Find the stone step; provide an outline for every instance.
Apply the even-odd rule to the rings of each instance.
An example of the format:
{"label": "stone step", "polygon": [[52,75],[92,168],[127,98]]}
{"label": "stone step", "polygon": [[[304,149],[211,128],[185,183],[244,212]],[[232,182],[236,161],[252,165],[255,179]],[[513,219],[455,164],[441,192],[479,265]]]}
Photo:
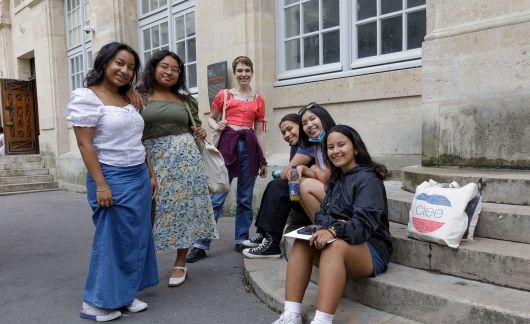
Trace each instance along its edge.
{"label": "stone step", "polygon": [[53,191],[57,191],[62,189],[58,188],[43,189],[29,190],[24,191],[6,192],[0,192],[0,196],[16,195],[33,193],[42,192]]}
{"label": "stone step", "polygon": [[6,184],[23,184],[36,183],[49,182],[54,180],[52,175],[32,175],[30,176],[24,176],[4,177],[0,177],[0,185]]}
{"label": "stone step", "polygon": [[441,274],[437,274],[396,264],[390,262],[388,271],[375,278],[350,280],[347,282],[344,296],[352,300],[388,313],[394,314],[421,322],[428,323],[530,323],[529,292]]}
{"label": "stone step", "polygon": [[35,169],[44,168],[44,162],[40,161],[36,161],[38,162],[22,162],[4,163],[0,163],[0,170],[9,170],[28,169]]}
{"label": "stone step", "polygon": [[[375,278],[348,280],[345,290],[344,297],[358,303],[366,305],[390,314],[394,314],[426,323],[530,323],[530,309],[527,302],[530,298],[530,291],[515,289],[439,273],[435,273],[390,262],[388,271]],[[418,249],[402,244],[396,244],[393,258],[405,259],[419,267],[431,267],[424,262],[430,253],[427,242],[415,241],[424,246]],[[503,264],[501,260],[497,260],[485,266],[497,269],[506,268],[503,272],[508,273],[512,264]],[[446,256],[434,247],[435,263],[445,270],[443,263]],[[291,249],[294,239],[284,238],[284,248],[287,256]],[[318,283],[318,269],[314,267],[312,282]],[[465,259],[469,251],[465,251],[454,260]],[[458,271],[466,272],[466,265]],[[409,248],[413,251],[402,251]],[[424,261],[416,261],[415,258]]]}
{"label": "stone step", "polygon": [[58,189],[58,182],[54,181],[52,182],[29,183],[20,184],[16,184],[0,185],[0,193],[9,193],[20,192],[35,191],[51,189]]}
{"label": "stone step", "polygon": [[34,169],[4,170],[0,170],[0,177],[5,177],[24,176],[43,175],[47,175],[49,174],[49,170],[44,168],[40,168],[38,169]]}
{"label": "stone step", "polygon": [[[481,237],[525,243],[530,243],[530,206],[523,206],[489,203],[483,203],[482,208],[474,235],[477,237]],[[388,201],[389,220],[397,223],[408,224],[409,211],[414,194],[401,189],[401,182],[397,181],[385,181]]]}
{"label": "stone step", "polygon": [[441,245],[412,239],[407,237],[407,226],[395,223],[390,223],[390,229],[393,241],[394,250],[392,256],[391,261],[405,266],[432,271],[464,278],[487,282],[513,288],[523,289],[530,291],[530,245],[526,244],[483,238],[476,238],[472,241],[462,242],[458,249],[454,249]]}
{"label": "stone step", "polygon": [[0,157],[0,164],[5,163],[10,163],[31,162],[37,162],[41,161],[41,155],[35,154],[31,155],[12,155],[4,156]]}
{"label": "stone step", "polygon": [[[286,267],[288,263],[283,259],[270,260],[244,259],[245,275],[248,281],[252,286],[259,299],[271,308],[280,313],[283,309]],[[379,323],[410,324],[418,322],[369,307],[343,297],[335,314],[334,323],[347,323],[366,324]],[[317,294],[317,287],[314,283],[310,282],[303,300],[302,307],[302,314],[307,323],[314,317]]]}
{"label": "stone step", "polygon": [[402,173],[403,189],[410,192],[414,192],[417,185],[430,179],[440,182],[448,183],[455,181],[462,185],[470,183],[477,183],[484,202],[504,204],[523,205],[530,205],[530,170],[481,169],[450,167],[439,168],[416,166],[412,166],[403,168]]}

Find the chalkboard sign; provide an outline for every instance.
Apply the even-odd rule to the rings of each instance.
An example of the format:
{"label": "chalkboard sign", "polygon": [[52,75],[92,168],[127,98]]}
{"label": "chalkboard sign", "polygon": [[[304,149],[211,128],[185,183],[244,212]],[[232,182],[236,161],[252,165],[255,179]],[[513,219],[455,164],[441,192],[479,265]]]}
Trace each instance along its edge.
{"label": "chalkboard sign", "polygon": [[211,105],[216,94],[222,89],[228,88],[227,62],[226,60],[222,62],[215,63],[207,66],[207,77],[208,93],[209,103],[211,107]]}

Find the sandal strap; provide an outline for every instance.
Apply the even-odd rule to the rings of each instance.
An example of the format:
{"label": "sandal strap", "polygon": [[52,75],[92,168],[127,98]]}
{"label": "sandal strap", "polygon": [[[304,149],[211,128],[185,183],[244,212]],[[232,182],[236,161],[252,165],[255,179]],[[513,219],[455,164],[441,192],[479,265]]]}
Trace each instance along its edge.
{"label": "sandal strap", "polygon": [[188,268],[186,267],[176,266],[172,268],[172,270],[179,269],[180,269],[186,272],[188,271]]}

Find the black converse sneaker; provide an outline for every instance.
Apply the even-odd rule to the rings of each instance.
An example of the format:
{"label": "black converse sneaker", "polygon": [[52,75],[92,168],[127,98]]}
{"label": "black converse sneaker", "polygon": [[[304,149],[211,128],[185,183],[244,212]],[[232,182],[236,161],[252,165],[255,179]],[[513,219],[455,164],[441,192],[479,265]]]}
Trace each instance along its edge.
{"label": "black converse sneaker", "polygon": [[256,235],[248,240],[243,241],[242,243],[245,247],[249,247],[252,248],[257,247],[261,244],[264,239],[264,237],[261,233],[257,233]]}
{"label": "black converse sneaker", "polygon": [[245,257],[250,258],[267,258],[276,259],[281,258],[281,251],[279,247],[273,242],[271,238],[265,238],[260,245],[254,248],[247,248],[242,252]]}

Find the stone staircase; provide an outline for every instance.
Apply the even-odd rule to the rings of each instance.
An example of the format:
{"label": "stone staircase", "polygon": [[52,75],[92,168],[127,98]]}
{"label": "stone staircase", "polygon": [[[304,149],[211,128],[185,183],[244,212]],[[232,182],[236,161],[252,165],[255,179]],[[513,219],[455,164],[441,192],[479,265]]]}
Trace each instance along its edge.
{"label": "stone staircase", "polygon": [[[440,168],[408,167],[403,170],[403,181],[386,181],[389,210],[390,227],[393,238],[394,252],[387,272],[375,278],[348,281],[341,304],[338,310],[336,323],[401,323],[409,321],[424,323],[530,323],[530,171],[496,170],[464,170],[457,168]],[[416,185],[428,179],[444,182],[458,181],[461,185],[471,182],[477,183],[482,194],[483,206],[477,226],[474,241],[461,243],[458,249],[408,238],[407,231],[408,214]],[[310,303],[314,303],[315,297],[311,297],[306,306],[308,319],[313,313]],[[314,270],[312,280],[318,283],[318,269]],[[283,302],[283,287],[277,303]],[[244,261],[252,269],[253,260]],[[286,240],[286,250],[290,248],[291,241]],[[276,277],[280,281],[284,280],[284,274]],[[257,271],[254,277],[259,278]]]}
{"label": "stone staircase", "polygon": [[53,190],[58,190],[58,184],[45,166],[40,155],[12,155],[0,157],[0,195],[4,195],[13,194]]}

